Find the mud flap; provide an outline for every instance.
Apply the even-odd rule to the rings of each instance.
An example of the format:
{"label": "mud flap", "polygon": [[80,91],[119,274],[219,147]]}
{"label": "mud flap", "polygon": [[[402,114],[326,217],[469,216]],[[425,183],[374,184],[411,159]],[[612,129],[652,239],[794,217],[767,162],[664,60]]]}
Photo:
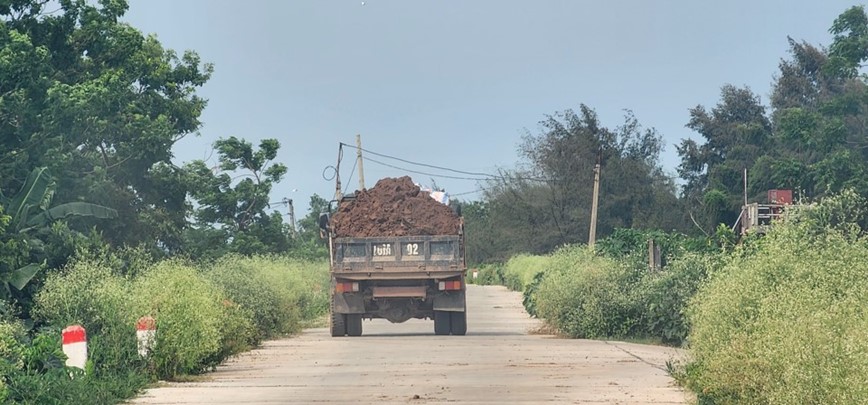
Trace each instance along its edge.
{"label": "mud flap", "polygon": [[465,312],[465,291],[455,291],[455,292],[439,294],[434,296],[433,305],[433,310],[438,311]]}
{"label": "mud flap", "polygon": [[364,298],[361,293],[342,293],[334,295],[334,307],[336,313],[347,314],[365,314]]}

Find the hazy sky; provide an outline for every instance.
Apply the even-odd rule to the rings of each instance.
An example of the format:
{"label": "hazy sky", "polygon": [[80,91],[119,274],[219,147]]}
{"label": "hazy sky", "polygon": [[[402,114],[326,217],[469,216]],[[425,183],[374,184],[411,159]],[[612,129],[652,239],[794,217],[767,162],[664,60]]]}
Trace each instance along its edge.
{"label": "hazy sky", "polygon": [[[245,2],[218,0],[133,0],[125,20],[145,33],[155,34],[166,48],[197,51],[204,61],[215,64],[215,75],[198,93],[209,100],[200,137],[187,137],[174,147],[177,162],[212,157],[212,142],[220,137],[239,136],[256,143],[263,138],[278,138],[282,145],[278,160],[290,170],[274,191],[272,199],[293,198],[299,218],[306,213],[313,192],[330,199],[334,194],[334,182],[323,179],[323,170],[336,163],[339,142],[354,143],[359,133],[365,149],[413,161],[473,172],[495,172],[500,168],[512,168],[520,161],[516,149],[525,133],[539,134],[538,122],[549,114],[586,104],[597,111],[604,126],[614,127],[622,123],[623,109],[632,109],[643,126],[656,128],[664,138],[663,167],[674,175],[678,160],[674,144],[693,135],[685,126],[689,108],[701,104],[711,107],[718,102],[720,86],[728,83],[752,88],[766,104],[780,58],[787,57],[787,36],[826,46],[832,41],[828,30],[836,16],[857,2],[836,0],[785,0],[676,1],[672,0],[590,1],[495,0],[487,1],[405,0],[256,0]],[[364,168],[368,188],[379,178],[409,174],[418,182],[430,184],[432,178],[449,192],[467,199],[476,199],[477,182],[422,175],[366,162]],[[351,192],[359,185],[356,175],[349,179],[356,151],[346,150],[340,176]],[[451,174],[375,157],[399,167],[431,173]]]}

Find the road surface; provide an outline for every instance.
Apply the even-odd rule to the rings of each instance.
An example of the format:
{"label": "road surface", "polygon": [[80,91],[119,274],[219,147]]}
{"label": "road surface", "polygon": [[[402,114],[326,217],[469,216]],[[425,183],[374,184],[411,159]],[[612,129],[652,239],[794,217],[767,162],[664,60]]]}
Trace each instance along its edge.
{"label": "road surface", "polygon": [[295,337],[267,342],[260,348],[236,357],[195,383],[166,383],[147,391],[131,402],[137,404],[300,404],[323,403],[390,404],[479,403],[676,404],[686,403],[688,398],[665,372],[665,362],[680,355],[675,349],[618,342],[563,339],[529,332],[539,327],[538,321],[528,317],[521,304],[521,295],[498,286],[468,286],[468,332],[466,336],[434,336],[432,321],[412,320],[402,324],[391,324],[384,320],[365,321],[363,337],[331,338],[325,328],[307,330]]}

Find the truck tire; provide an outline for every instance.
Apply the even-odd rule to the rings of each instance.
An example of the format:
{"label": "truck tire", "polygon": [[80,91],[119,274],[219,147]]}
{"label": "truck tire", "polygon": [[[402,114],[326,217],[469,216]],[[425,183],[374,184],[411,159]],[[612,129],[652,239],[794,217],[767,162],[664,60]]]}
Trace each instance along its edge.
{"label": "truck tire", "polygon": [[337,337],[346,336],[347,332],[345,315],[336,313],[332,311],[331,314],[330,332],[332,337]]}
{"label": "truck tire", "polygon": [[450,316],[451,320],[451,333],[454,335],[465,335],[467,330],[466,312],[452,312]]}
{"label": "truck tire", "polygon": [[451,321],[450,312],[446,311],[434,311],[434,327],[435,335],[449,335],[451,328]]}
{"label": "truck tire", "polygon": [[346,314],[346,331],[348,336],[361,336],[363,331],[362,324],[362,318],[361,314]]}

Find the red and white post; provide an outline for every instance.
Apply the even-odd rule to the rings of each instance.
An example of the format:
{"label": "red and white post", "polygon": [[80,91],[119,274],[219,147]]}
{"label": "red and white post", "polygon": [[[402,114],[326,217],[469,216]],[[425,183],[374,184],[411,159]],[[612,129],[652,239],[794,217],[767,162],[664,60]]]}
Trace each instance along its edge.
{"label": "red and white post", "polygon": [[87,361],[87,342],[85,329],[80,325],[71,325],[62,330],[62,349],[67,358],[65,365],[69,367],[75,367],[83,370]]}
{"label": "red and white post", "polygon": [[142,316],[137,322],[136,326],[137,344],[138,352],[141,357],[147,357],[153,348],[155,342],[156,328],[156,323],[154,318],[149,316]]}

